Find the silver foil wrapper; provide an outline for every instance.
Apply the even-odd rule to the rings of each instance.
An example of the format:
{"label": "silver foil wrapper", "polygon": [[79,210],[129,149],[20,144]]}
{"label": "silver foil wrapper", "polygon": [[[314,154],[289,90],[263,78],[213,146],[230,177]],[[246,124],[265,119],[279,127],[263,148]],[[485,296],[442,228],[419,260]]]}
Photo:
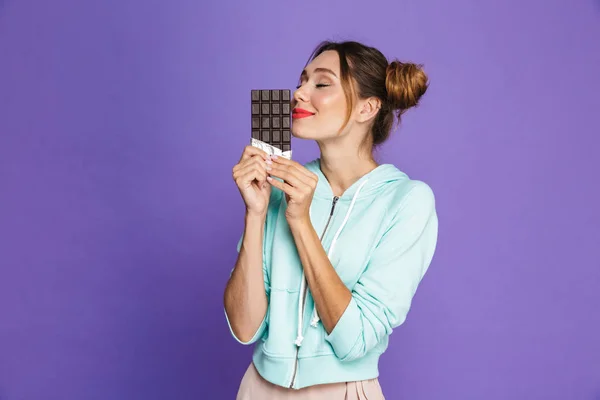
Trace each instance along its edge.
{"label": "silver foil wrapper", "polygon": [[292,150],[286,151],[285,152],[278,148],[271,145],[267,143],[251,137],[251,145],[255,147],[259,148],[271,155],[275,155],[283,157],[287,159],[291,160],[292,154]]}

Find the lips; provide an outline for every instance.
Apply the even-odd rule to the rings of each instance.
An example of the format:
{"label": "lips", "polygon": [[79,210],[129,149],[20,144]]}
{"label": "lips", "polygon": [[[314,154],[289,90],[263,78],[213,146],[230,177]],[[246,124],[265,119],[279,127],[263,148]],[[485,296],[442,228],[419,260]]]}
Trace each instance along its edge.
{"label": "lips", "polygon": [[304,118],[309,117],[314,115],[314,113],[308,111],[303,109],[298,108],[294,108],[292,111],[292,118],[296,119],[300,118]]}

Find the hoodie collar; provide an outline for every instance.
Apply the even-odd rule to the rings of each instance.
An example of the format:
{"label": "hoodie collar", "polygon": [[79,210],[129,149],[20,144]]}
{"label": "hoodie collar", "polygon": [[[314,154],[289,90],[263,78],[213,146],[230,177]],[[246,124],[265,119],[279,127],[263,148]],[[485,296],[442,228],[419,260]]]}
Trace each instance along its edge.
{"label": "hoodie collar", "polygon": [[[348,188],[344,191],[343,195],[339,197],[339,201],[351,201],[357,190],[363,185],[364,181],[368,181],[361,189],[359,197],[363,198],[375,195],[385,186],[390,183],[400,180],[408,179],[407,175],[398,169],[392,164],[381,164],[371,171],[364,175],[356,181]],[[332,189],[327,179],[320,168],[320,158],[317,158],[304,165],[306,168],[318,176],[318,183],[313,196],[331,200],[334,196]]]}

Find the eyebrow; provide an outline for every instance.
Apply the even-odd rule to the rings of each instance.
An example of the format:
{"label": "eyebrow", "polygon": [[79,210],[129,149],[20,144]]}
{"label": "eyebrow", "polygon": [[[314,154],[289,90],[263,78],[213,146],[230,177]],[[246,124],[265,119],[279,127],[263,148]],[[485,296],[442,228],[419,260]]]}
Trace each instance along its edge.
{"label": "eyebrow", "polygon": [[[325,68],[315,68],[314,73],[320,73],[318,72],[326,73],[330,74],[337,78],[337,76],[331,69]],[[307,76],[308,74],[305,68],[302,72],[300,77],[302,78]]]}

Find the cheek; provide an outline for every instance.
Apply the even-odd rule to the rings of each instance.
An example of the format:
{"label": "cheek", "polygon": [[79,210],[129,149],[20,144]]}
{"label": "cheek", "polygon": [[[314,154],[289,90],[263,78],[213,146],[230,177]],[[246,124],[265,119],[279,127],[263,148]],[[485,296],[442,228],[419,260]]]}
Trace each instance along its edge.
{"label": "cheek", "polygon": [[331,92],[327,93],[320,93],[314,95],[312,101],[314,105],[319,111],[321,113],[327,113],[334,112],[336,113],[345,111],[345,99],[343,93],[335,92]]}

